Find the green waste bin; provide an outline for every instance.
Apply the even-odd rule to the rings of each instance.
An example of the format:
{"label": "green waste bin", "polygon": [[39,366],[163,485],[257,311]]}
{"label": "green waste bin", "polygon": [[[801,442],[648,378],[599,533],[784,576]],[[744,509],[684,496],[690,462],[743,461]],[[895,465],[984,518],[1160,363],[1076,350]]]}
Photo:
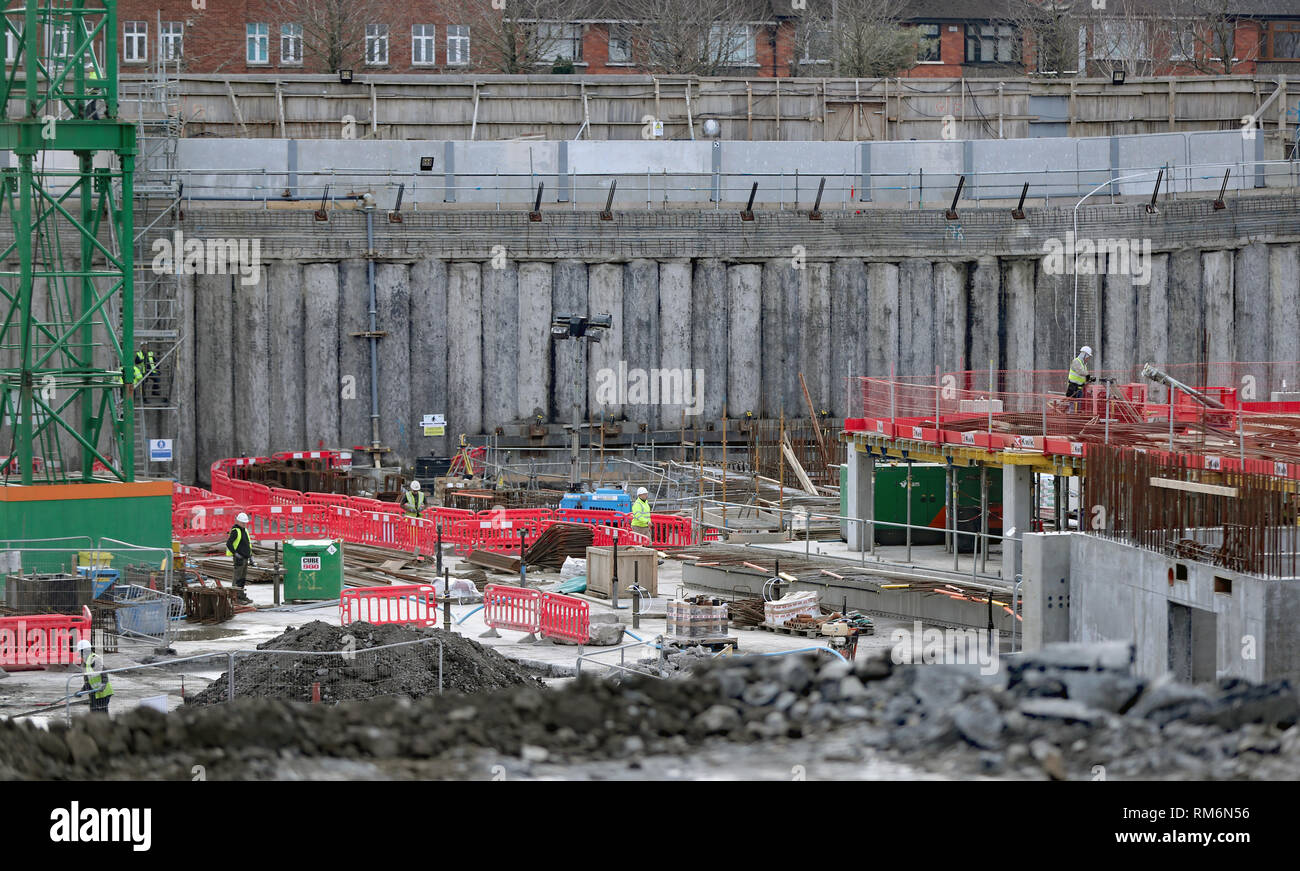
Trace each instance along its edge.
{"label": "green waste bin", "polygon": [[340,540],[286,540],[283,547],[284,597],[286,601],[302,600],[306,601],[335,599],[340,597],[343,585],[343,546]]}

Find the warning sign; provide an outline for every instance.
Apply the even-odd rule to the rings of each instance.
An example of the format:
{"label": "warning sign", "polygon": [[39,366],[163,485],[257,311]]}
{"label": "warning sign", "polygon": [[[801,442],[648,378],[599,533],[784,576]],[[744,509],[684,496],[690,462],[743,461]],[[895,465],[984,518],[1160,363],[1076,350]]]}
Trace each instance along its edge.
{"label": "warning sign", "polygon": [[301,571],[319,571],[321,568],[321,558],[318,556],[303,556],[301,559]]}
{"label": "warning sign", "polygon": [[445,431],[446,423],[444,414],[426,414],[422,416],[421,425],[424,437],[439,437],[445,435]]}

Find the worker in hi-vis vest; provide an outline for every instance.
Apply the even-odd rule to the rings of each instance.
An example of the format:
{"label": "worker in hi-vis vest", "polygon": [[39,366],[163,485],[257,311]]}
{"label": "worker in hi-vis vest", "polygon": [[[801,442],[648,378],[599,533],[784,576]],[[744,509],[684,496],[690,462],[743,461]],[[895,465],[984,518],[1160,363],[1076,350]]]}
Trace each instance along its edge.
{"label": "worker in hi-vis vest", "polygon": [[99,655],[94,652],[90,640],[82,639],[77,642],[77,653],[81,660],[83,671],[83,687],[79,695],[90,695],[90,712],[108,714],[109,703],[113,694],[113,689],[108,677],[104,672],[104,668]]}
{"label": "worker in hi-vis vest", "polygon": [[1082,395],[1084,384],[1095,380],[1089,373],[1087,364],[1093,354],[1091,347],[1085,345],[1080,350],[1078,355],[1072,362],[1069,370],[1066,398],[1075,398]]}
{"label": "worker in hi-vis vest", "polygon": [[425,507],[426,494],[422,492],[419,480],[412,480],[408,490],[403,494],[400,505],[405,516],[419,518]]}
{"label": "worker in hi-vis vest", "polygon": [[646,488],[642,487],[637,490],[636,499],[632,505],[632,515],[631,526],[633,530],[648,536],[650,535],[651,515],[651,509],[647,498],[649,494]]}
{"label": "worker in hi-vis vest", "polygon": [[238,601],[242,604],[250,604],[251,600],[246,594],[245,588],[247,567],[252,563],[250,538],[246,527],[250,520],[246,513],[241,512],[237,515],[235,525],[231,528],[226,544],[226,554],[233,557],[233,582],[238,592]]}

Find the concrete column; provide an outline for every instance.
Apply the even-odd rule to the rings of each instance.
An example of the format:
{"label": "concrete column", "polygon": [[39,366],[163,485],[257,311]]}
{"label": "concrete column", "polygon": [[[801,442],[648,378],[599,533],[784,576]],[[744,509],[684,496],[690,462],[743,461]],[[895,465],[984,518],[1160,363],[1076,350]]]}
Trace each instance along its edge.
{"label": "concrete column", "polygon": [[1206,328],[1208,332],[1208,351],[1207,360],[1210,364],[1236,360],[1234,319],[1235,315],[1233,271],[1234,259],[1232,251],[1210,251],[1202,254],[1203,288],[1206,311]]}
{"label": "concrete column", "polygon": [[1047,644],[1070,641],[1071,541],[1073,533],[1047,533],[1027,535],[1023,543],[1022,576],[1024,651],[1031,652],[1040,650]]}
{"label": "concrete column", "polygon": [[898,374],[912,376],[933,374],[935,354],[935,323],[936,317],[933,266],[929,259],[909,258],[901,263],[899,269],[899,303],[900,319],[899,326],[900,360]]}
{"label": "concrete column", "polygon": [[[448,376],[447,419],[452,446],[457,443],[459,433],[472,437],[481,434],[483,427],[483,373],[481,365],[473,365],[481,360],[483,331],[482,284],[480,264],[457,262],[450,266],[448,278]],[[459,361],[469,361],[467,366]]]}
{"label": "concrete column", "polygon": [[195,294],[196,276],[182,273],[177,280],[178,315],[179,319],[177,326],[181,339],[175,350],[173,364],[175,373],[172,390],[171,403],[177,407],[177,429],[175,445],[175,466],[178,482],[192,485],[197,481],[195,412],[197,401],[195,378],[195,346],[198,339],[195,321]]}
{"label": "concrete column", "polygon": [[1097,367],[1109,370],[1125,370],[1132,366],[1136,358],[1138,311],[1140,291],[1133,283],[1133,275],[1108,273],[1099,277],[1103,282],[1104,291],[1102,297],[1103,325],[1100,341],[1100,348],[1093,348],[1097,355]]}
{"label": "concrete column", "polygon": [[378,329],[388,333],[378,344],[380,354],[379,363],[380,430],[383,443],[391,449],[387,459],[394,465],[413,465],[411,450],[410,345],[410,267],[403,263],[378,263],[376,267],[376,282]]}
{"label": "concrete column", "polygon": [[452,427],[448,406],[448,327],[447,312],[448,270],[446,262],[438,259],[422,259],[412,264],[410,276],[410,367],[411,374],[410,403],[411,451],[414,456],[449,456],[454,442],[452,435],[425,437],[419,423],[425,414],[442,414],[448,420],[448,433]]}
{"label": "concrete column", "polygon": [[897,364],[899,356],[899,313],[900,309],[899,284],[899,266],[891,263],[871,263],[867,267],[867,370],[864,374],[878,378],[889,378],[891,366]]}
{"label": "concrete column", "polygon": [[[623,313],[623,287],[624,265],[617,263],[592,264],[588,271],[588,295],[591,314],[611,314],[613,325],[600,341],[589,346],[588,393],[593,421],[599,422],[602,411],[608,421],[620,418],[624,410],[621,401],[622,378],[627,366],[623,345],[624,318]],[[625,366],[620,369],[620,361]]]}
{"label": "concrete column", "polygon": [[967,329],[966,304],[967,263],[955,261],[940,261],[934,264],[933,275],[935,291],[936,327],[936,362],[944,373],[958,371],[964,367]]}
{"label": "concrete column", "polygon": [[[647,372],[659,366],[659,289],[660,275],[659,264],[654,261],[641,259],[629,262],[624,269],[623,294],[623,346],[629,369],[641,369]],[[647,394],[643,401],[633,402],[631,396],[623,408],[628,420],[635,423],[654,423]]]}
{"label": "concrete column", "polygon": [[526,262],[519,264],[517,406],[518,417],[531,422],[535,414],[541,414],[544,420],[551,420],[550,403],[551,351],[550,327],[552,320],[552,267],[550,263],[538,262]]}
{"label": "concrete column", "polygon": [[[1271,297],[1270,281],[1271,275],[1269,245],[1263,242],[1254,242],[1235,252],[1234,289],[1235,316],[1234,321],[1235,343],[1233,360],[1244,362],[1261,362],[1269,359],[1270,341],[1269,313]],[[1294,284],[1291,289],[1292,308],[1295,308]]]}
{"label": "concrete column", "polygon": [[[1270,332],[1269,359],[1273,361],[1300,361],[1300,254],[1300,246],[1288,244],[1271,246],[1269,286],[1270,290]],[[1287,389],[1300,389],[1300,381],[1296,381],[1297,372],[1288,377]],[[1281,390],[1280,378],[1271,389]]]}
{"label": "concrete column", "polygon": [[[1137,347],[1133,363],[1138,366],[1149,361],[1162,366],[1168,358],[1169,345],[1168,283],[1170,259],[1167,254],[1153,254],[1151,258],[1151,271],[1149,284],[1137,286],[1138,300]],[[1166,387],[1147,381],[1148,395],[1154,402],[1167,400]]]}
{"label": "concrete column", "polygon": [[1168,304],[1169,332],[1167,362],[1173,364],[1195,363],[1199,358],[1203,331],[1205,323],[1205,300],[1201,289],[1202,281],[1201,254],[1197,249],[1183,248],[1171,254],[1169,260]]}
{"label": "concrete column", "polygon": [[698,370],[699,378],[691,380],[691,384],[697,395],[690,397],[706,421],[721,419],[725,406],[729,417],[734,418],[742,414],[744,410],[729,406],[727,314],[728,295],[726,267],[719,260],[708,259],[695,262],[692,280],[692,373]]}
{"label": "concrete column", "polygon": [[680,429],[684,410],[690,418],[694,409],[689,409],[681,402],[685,373],[692,369],[691,346],[692,305],[691,268],[690,261],[668,261],[660,264],[659,291],[659,357],[661,370],[671,370],[678,377],[651,379],[651,399],[658,401],[658,426],[663,429]]}
{"label": "concrete column", "polygon": [[234,381],[235,385],[234,400],[235,421],[234,446],[236,455],[258,456],[264,454],[269,446],[269,342],[267,277],[264,265],[257,270],[257,283],[245,284],[240,276],[234,280]]}
{"label": "concrete column", "polygon": [[761,342],[760,314],[761,310],[761,266],[754,264],[737,264],[727,268],[727,338],[729,415],[740,419],[747,411],[758,415],[761,406],[760,393],[763,349]]}
{"label": "concrete column", "polygon": [[1003,530],[1006,537],[1002,544],[1002,577],[1006,580],[1014,580],[1015,575],[1022,571],[1021,542],[1026,534],[1032,532],[1032,469],[1027,466],[1004,466],[1002,472],[1003,498]]}
{"label": "concrete column", "polygon": [[799,267],[790,269],[783,277],[782,288],[782,339],[785,344],[786,364],[782,371],[782,399],[787,417],[800,417],[805,415],[806,411],[798,376],[800,370],[803,350],[803,331],[801,325],[801,313],[803,309],[802,293],[803,276],[809,268],[806,259],[799,262]]}
{"label": "concrete column", "polygon": [[339,269],[336,263],[316,263],[304,266],[302,277],[305,296],[305,319],[303,357],[304,448],[336,448],[344,446],[340,434],[340,394],[339,359],[341,342],[339,331]]}
{"label": "concrete column", "polygon": [[[1006,334],[1005,369],[1022,373],[1009,377],[1005,388],[1013,393],[1029,394],[1035,392],[1034,379],[1030,371],[1034,369],[1036,338],[1035,270],[1037,261],[1025,259],[1007,260],[1005,276]],[[1006,410],[1022,411],[1026,409],[1012,406]]]}
{"label": "concrete column", "polygon": [[235,455],[234,446],[234,425],[233,300],[232,277],[223,275],[201,275],[196,277],[195,288],[196,329],[194,333],[196,374],[195,383],[196,400],[195,417],[197,474],[200,481],[210,484],[210,466],[214,461]]}
{"label": "concrete column", "polygon": [[982,390],[986,389],[987,370],[991,361],[995,369],[1000,367],[1002,359],[999,325],[1002,316],[1001,295],[1001,268],[997,258],[983,257],[976,262],[968,299],[969,320],[971,325],[970,346],[967,369],[977,372],[975,383]]}
{"label": "concrete column", "polygon": [[497,426],[509,423],[518,418],[518,392],[519,374],[518,343],[520,315],[518,269],[516,262],[508,261],[498,268],[491,261],[482,268],[483,290],[483,344],[482,349],[484,430],[490,432]]}
{"label": "concrete column", "polygon": [[303,264],[289,261],[275,261],[268,266],[270,320],[269,365],[269,447],[271,451],[300,450],[313,447],[305,441],[305,376],[316,377],[304,368],[305,315],[303,301]]}
{"label": "concrete column", "polygon": [[874,520],[874,458],[850,445],[846,450],[848,466],[847,481],[848,488],[846,513],[849,517],[862,519],[868,523],[859,523],[849,522],[847,526],[847,541],[850,550],[859,552],[870,549],[869,544],[873,530],[868,522]]}
{"label": "concrete column", "polygon": [[[579,409],[581,421],[585,423],[587,412],[587,373],[585,341],[565,339],[552,342],[552,357],[554,365],[555,420],[565,424],[571,423],[575,401]],[[587,265],[581,261],[565,260],[555,263],[553,271],[552,301],[553,317],[564,315],[585,315],[589,314]]]}
{"label": "concrete column", "polygon": [[776,418],[785,409],[784,390],[786,369],[792,364],[784,330],[786,283],[791,280],[792,269],[788,257],[764,262],[761,277],[761,303],[760,326],[763,351],[761,360],[760,383],[761,417]]}
{"label": "concrete column", "polygon": [[856,383],[849,380],[865,374],[867,361],[866,340],[868,318],[867,307],[866,271],[863,261],[857,258],[843,258],[835,261],[831,268],[831,296],[829,406],[834,417],[848,417],[858,405]]}
{"label": "concrete column", "polygon": [[[1077,351],[1073,341],[1074,291],[1073,275],[1049,273],[1040,267],[1036,275],[1034,299],[1035,313],[1034,337],[1035,341],[1034,368],[1042,370],[1063,370],[1068,368]],[[1055,381],[1041,385],[1051,392],[1064,393],[1066,381],[1063,374]]]}
{"label": "concrete column", "polygon": [[[370,362],[369,340],[353,335],[369,330],[369,291],[366,262],[358,260],[347,260],[340,266],[339,348],[340,410],[340,438],[343,445],[369,445],[371,441]],[[368,465],[368,457],[357,456],[353,462]]]}
{"label": "concrete column", "polygon": [[[832,385],[843,388],[838,379],[832,379],[830,338],[832,333],[831,322],[831,309],[830,264],[825,262],[809,262],[800,273],[801,287],[799,297],[798,323],[801,329],[800,344],[800,370],[804,377],[814,410],[829,409],[832,401]],[[807,405],[801,388],[797,397],[797,416],[808,415]]]}

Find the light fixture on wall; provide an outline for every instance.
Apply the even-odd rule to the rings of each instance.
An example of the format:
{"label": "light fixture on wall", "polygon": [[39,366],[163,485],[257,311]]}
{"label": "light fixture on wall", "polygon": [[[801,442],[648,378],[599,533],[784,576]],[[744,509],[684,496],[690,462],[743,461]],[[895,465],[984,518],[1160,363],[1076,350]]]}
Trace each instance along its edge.
{"label": "light fixture on wall", "polygon": [[353,81],[353,69],[339,69],[339,81],[343,84],[351,84]]}
{"label": "light fixture on wall", "polygon": [[1121,69],[1112,70],[1112,85],[1121,85],[1125,84],[1126,74],[1125,70]]}

